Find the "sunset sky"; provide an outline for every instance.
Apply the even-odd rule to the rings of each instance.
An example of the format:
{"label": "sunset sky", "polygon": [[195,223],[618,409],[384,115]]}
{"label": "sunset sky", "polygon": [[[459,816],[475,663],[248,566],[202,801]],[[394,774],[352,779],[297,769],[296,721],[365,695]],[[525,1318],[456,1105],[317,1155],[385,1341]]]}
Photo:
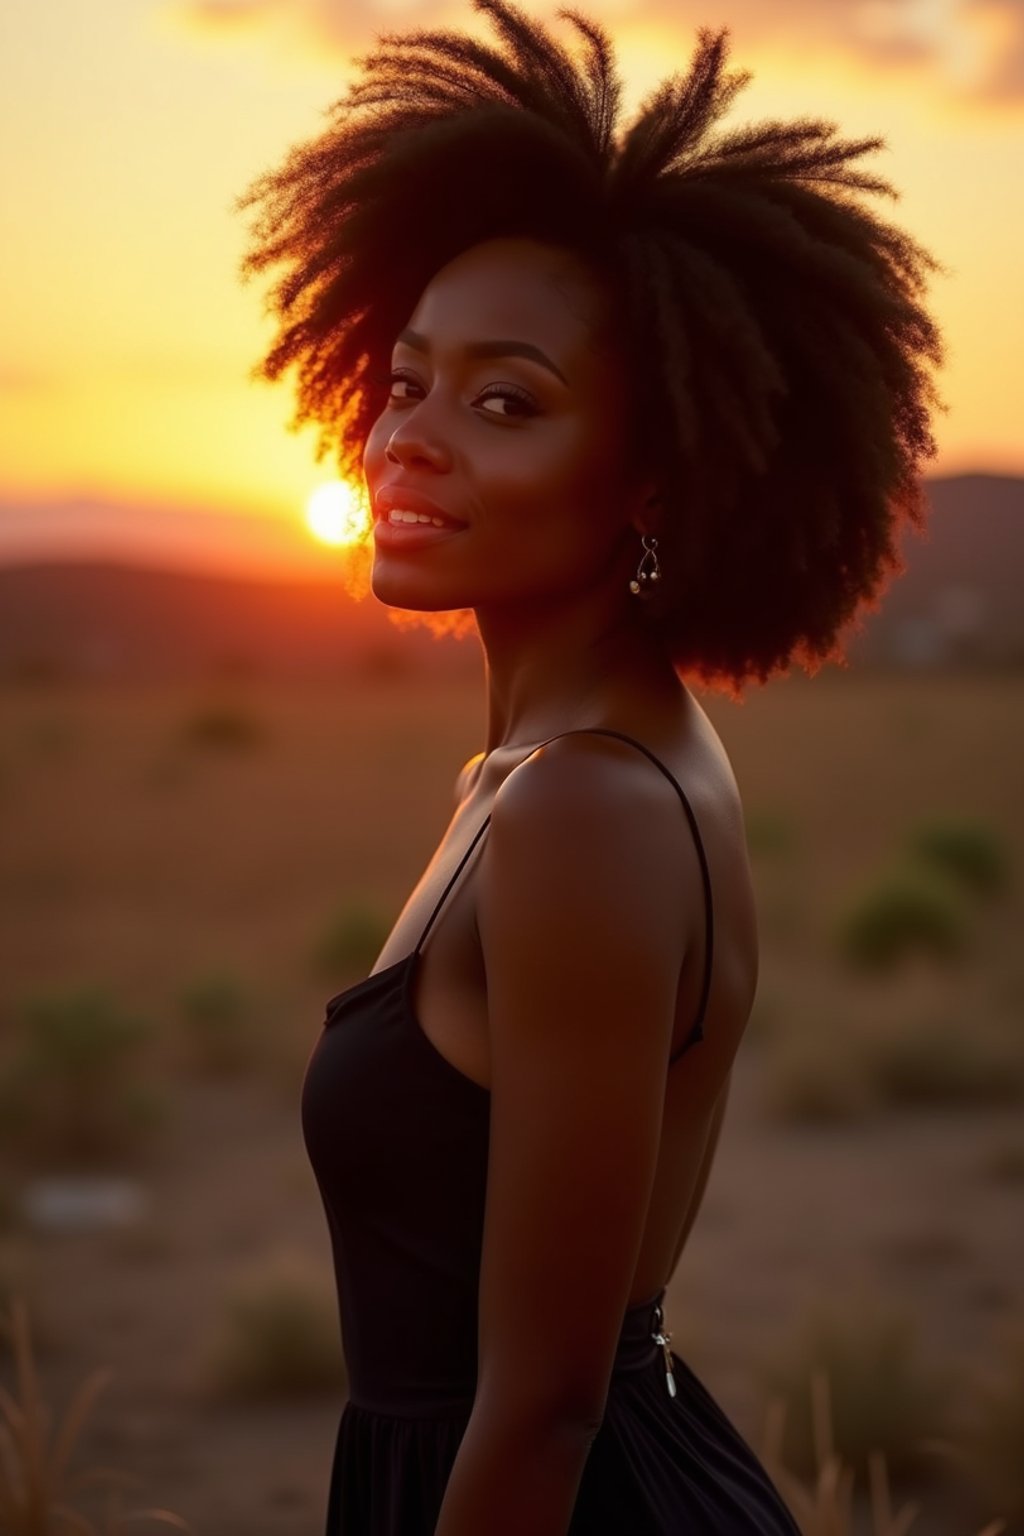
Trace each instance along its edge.
{"label": "sunset sky", "polygon": [[[306,503],[333,471],[313,461],[313,430],[290,434],[291,383],[255,384],[248,375],[269,335],[260,284],[242,285],[236,273],[247,231],[232,202],[254,176],[315,131],[378,32],[429,26],[459,27],[492,42],[495,33],[467,1],[316,0],[6,0],[0,21],[0,207],[0,562],[99,546],[191,562],[329,572],[340,557],[305,528]],[[1024,4],[1019,0],[740,0],[727,5],[676,0],[582,5],[612,31],[624,80],[624,118],[658,80],[687,67],[699,25],[732,27],[731,65],[755,71],[724,126],[767,117],[821,116],[836,121],[842,136],[882,135],[888,148],[857,163],[893,181],[902,199],[870,201],[927,245],[950,271],[933,279],[932,308],[945,335],[949,361],[939,386],[951,409],[935,426],[941,450],[929,473],[1023,472],[1021,266],[1024,249]],[[550,21],[567,42],[575,35],[550,5],[524,0],[528,14]]]}

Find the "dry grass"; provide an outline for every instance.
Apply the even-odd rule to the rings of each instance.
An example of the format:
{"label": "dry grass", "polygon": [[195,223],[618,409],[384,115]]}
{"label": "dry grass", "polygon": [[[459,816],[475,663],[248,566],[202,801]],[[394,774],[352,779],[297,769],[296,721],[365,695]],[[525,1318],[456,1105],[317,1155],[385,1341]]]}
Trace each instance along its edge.
{"label": "dry grass", "polygon": [[1014,1324],[1005,1330],[1001,1347],[997,1347],[998,1365],[975,1366],[968,1403],[969,1412],[958,1439],[957,1454],[971,1481],[1015,1521],[1024,1525],[1024,1320],[1019,1315]]}
{"label": "dry grass", "polygon": [[[809,1383],[813,1427],[814,1459],[813,1481],[808,1482],[795,1475],[784,1462],[782,1448],[785,1434],[786,1406],[782,1397],[773,1398],[768,1407],[764,1440],[760,1452],[763,1463],[790,1508],[804,1536],[855,1536],[854,1507],[855,1472],[836,1451],[832,1426],[828,1374],[824,1369],[812,1371]],[[905,1536],[922,1511],[914,1501],[894,1510],[886,1457],[878,1449],[871,1449],[867,1458],[871,1536]],[[987,1522],[973,1536],[999,1536],[1008,1529],[1007,1520],[1001,1516]]]}
{"label": "dry grass", "polygon": [[930,1469],[929,1444],[947,1433],[956,1377],[922,1360],[908,1313],[876,1295],[853,1291],[815,1304],[803,1318],[791,1340],[763,1358],[758,1371],[770,1392],[787,1405],[782,1454],[787,1466],[806,1475],[820,1462],[821,1448],[817,1406],[809,1394],[809,1385],[819,1373],[827,1376],[831,1419],[830,1438],[839,1454],[858,1474],[867,1472],[871,1452],[883,1453],[891,1473],[917,1475]]}
{"label": "dry grass", "polygon": [[[304,1460],[293,1456],[270,1397],[217,1411],[218,1457],[187,1454],[206,1432],[194,1395],[196,1363],[180,1341],[201,1338],[211,1315],[223,1337],[231,1331],[222,1292],[243,1257],[266,1250],[268,1232],[330,1262],[322,1211],[312,1181],[278,1177],[301,1154],[297,1089],[329,995],[366,970],[366,950],[334,956],[330,972],[313,972],[309,951],[335,915],[364,909],[384,924],[396,914],[446,826],[456,770],[482,742],[482,690],[419,678],[378,687],[233,685],[216,693],[185,686],[8,688],[0,702],[0,836],[5,854],[0,921],[0,1076],[13,1058],[20,997],[92,984],[155,1026],[144,1066],[159,1070],[174,1107],[161,1155],[146,1171],[160,1223],[147,1231],[29,1239],[36,1318],[69,1344],[46,1361],[66,1397],[73,1388],[76,1344],[117,1369],[124,1391],[108,1416],[145,1423],[149,1476],[169,1479],[159,1502],[183,1504],[220,1536],[278,1536],[323,1528],[320,1502],[338,1403],[329,1393],[308,1419],[301,1399],[287,1404],[285,1423],[301,1423]],[[912,951],[889,973],[849,972],[829,944],[836,913],[898,855],[947,880],[951,873],[914,850],[915,828],[969,818],[990,830],[1012,873],[1024,865],[1022,680],[1009,677],[870,679],[824,675],[769,688],[739,709],[700,695],[731,756],[746,806],[762,941],[759,1011],[744,1047],[707,1203],[673,1282],[680,1307],[693,1295],[707,1373],[754,1410],[750,1364],[795,1297],[832,1287],[856,1256],[919,1317],[935,1349],[983,1360],[992,1316],[1009,1309],[1019,1261],[1019,1181],[1024,1160],[1007,1087],[1022,1053],[1021,896],[1012,879],[983,904],[967,879],[959,880],[967,945],[953,967]],[[179,1073],[182,977],[228,976],[267,1024],[267,1060],[258,1076]],[[753,1109],[772,1076],[791,1076],[790,1111],[763,1123]],[[1016,1400],[1009,1388],[1002,1419],[977,1415],[977,1435],[997,1447]],[[275,1324],[250,1324],[251,1358],[274,1355]],[[286,1479],[297,1492],[283,1528],[271,1491]],[[962,1536],[939,1506],[927,1536]],[[195,726],[209,710],[227,712],[242,728]],[[959,1470],[983,1488],[982,1456]],[[19,1196],[16,1178],[5,1197],[10,1222]]]}
{"label": "dry grass", "polygon": [[[147,1519],[185,1532],[193,1529],[180,1517],[164,1508],[123,1509],[123,1489],[138,1480],[129,1474],[104,1467],[72,1472],[70,1464],[89,1414],[112,1372],[98,1369],[79,1387],[63,1418],[51,1429],[51,1412],[44,1399],[33,1355],[27,1305],[20,1295],[11,1302],[8,1319],[0,1318],[0,1328],[11,1340],[16,1376],[15,1395],[0,1387],[0,1525],[5,1536],[113,1536],[130,1522]],[[99,1525],[87,1518],[76,1505],[83,1489],[106,1483],[110,1495]]]}

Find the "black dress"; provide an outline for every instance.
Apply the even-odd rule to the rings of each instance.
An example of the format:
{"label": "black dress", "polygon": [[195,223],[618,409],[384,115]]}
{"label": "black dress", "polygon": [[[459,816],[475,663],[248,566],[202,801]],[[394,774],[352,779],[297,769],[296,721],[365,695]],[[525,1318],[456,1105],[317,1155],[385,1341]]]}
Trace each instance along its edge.
{"label": "black dress", "polygon": [[[433,1536],[447,1482],[472,1406],[476,1378],[477,1310],[488,1153],[489,1092],[443,1057],[419,1026],[411,1004],[412,977],[422,943],[490,820],[489,815],[475,835],[411,953],[332,998],[307,1066],[301,1097],[302,1129],[327,1214],[350,1394],[341,1414],[329,1489],[326,1536]],[[603,1420],[585,1464],[568,1536],[799,1536],[798,1527],[753,1451],[686,1363],[659,1338],[665,1289],[625,1314]],[[710,877],[697,823],[685,793],[663,764],[640,743],[615,731],[597,730],[635,745],[672,781],[687,813],[699,854],[705,892],[707,936],[703,990],[697,1020],[673,1061],[700,1038],[710,985],[713,939]]]}

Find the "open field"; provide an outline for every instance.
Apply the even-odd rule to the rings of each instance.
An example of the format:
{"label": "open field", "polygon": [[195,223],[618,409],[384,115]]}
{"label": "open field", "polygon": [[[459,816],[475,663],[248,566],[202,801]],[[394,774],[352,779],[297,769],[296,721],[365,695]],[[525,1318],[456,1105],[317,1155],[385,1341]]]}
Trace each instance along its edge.
{"label": "open field", "polygon": [[[230,1287],[284,1256],[330,1286],[328,1236],[299,1131],[298,1087],[329,996],[358,974],[313,964],[333,921],[364,909],[386,926],[395,915],[449,818],[455,774],[481,736],[482,693],[451,682],[432,690],[398,677],[344,690],[237,682],[197,687],[9,687],[0,694],[0,1067],[15,1061],[32,1000],[91,985],[152,1027],[133,1070],[164,1098],[166,1119],[148,1139],[142,1130],[113,1165],[145,1185],[151,1213],[135,1231],[38,1234],[19,1214],[21,1193],[47,1157],[24,1139],[0,1145],[0,1293],[20,1282],[29,1296],[47,1394],[57,1408],[97,1365],[114,1370],[84,1437],[84,1459],[129,1469],[142,1480],[138,1503],[168,1505],[204,1536],[319,1536],[342,1388],[232,1400],[204,1390],[203,1362],[223,1326]],[[1024,676],[850,677],[835,673],[773,685],[741,706],[698,694],[728,748],[743,792],[759,900],[762,952],[760,987],[705,1204],[667,1297],[675,1344],[755,1446],[762,1441],[764,1399],[756,1364],[789,1341],[818,1298],[844,1299],[853,1315],[873,1295],[903,1310],[923,1364],[971,1373],[1002,1361],[1008,1329],[1024,1327],[1024,947]],[[878,974],[843,958],[851,902],[907,863],[913,830],[930,820],[982,825],[1009,871],[1007,882],[948,907],[958,948],[946,962],[925,950]],[[913,1535],[960,1536],[1002,1509],[926,1480],[913,1486],[929,1511]],[[203,1053],[194,996],[219,976],[230,1001],[208,1011],[229,1024],[226,1065]]]}

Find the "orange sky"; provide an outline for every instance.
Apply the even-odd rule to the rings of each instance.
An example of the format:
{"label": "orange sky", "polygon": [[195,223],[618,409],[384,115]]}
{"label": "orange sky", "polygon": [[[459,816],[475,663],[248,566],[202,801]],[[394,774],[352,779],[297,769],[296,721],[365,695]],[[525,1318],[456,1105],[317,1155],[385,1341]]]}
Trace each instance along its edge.
{"label": "orange sky", "polygon": [[[236,275],[246,229],[231,205],[253,176],[323,124],[322,111],[344,91],[352,56],[368,50],[378,31],[457,25],[493,41],[492,29],[466,4],[309,0],[18,0],[0,20],[0,175],[4,224],[0,259],[0,561],[11,556],[3,533],[17,527],[20,553],[37,525],[52,552],[106,518],[108,528],[150,505],[166,521],[178,506],[190,512],[177,541],[199,554],[223,546],[226,518],[238,518],[249,556],[328,568],[338,555],[314,542],[301,525],[308,496],[332,471],[313,462],[313,431],[290,434],[290,385],[254,385],[247,376],[268,334],[258,283],[243,288]],[[951,409],[936,425],[941,452],[929,473],[981,470],[1023,473],[1020,277],[1024,215],[1019,189],[1024,146],[1024,15],[1016,0],[776,0],[740,0],[726,9],[667,0],[618,7],[598,2],[583,9],[606,22],[615,40],[625,83],[625,117],[654,82],[687,65],[698,25],[732,25],[732,65],[755,71],[726,122],[816,114],[836,121],[844,136],[882,134],[889,149],[862,161],[900,188],[900,203],[878,202],[880,211],[904,224],[951,269],[933,282],[932,306],[945,335],[949,361],[939,386]],[[525,2],[529,14],[553,20],[556,6]]]}

